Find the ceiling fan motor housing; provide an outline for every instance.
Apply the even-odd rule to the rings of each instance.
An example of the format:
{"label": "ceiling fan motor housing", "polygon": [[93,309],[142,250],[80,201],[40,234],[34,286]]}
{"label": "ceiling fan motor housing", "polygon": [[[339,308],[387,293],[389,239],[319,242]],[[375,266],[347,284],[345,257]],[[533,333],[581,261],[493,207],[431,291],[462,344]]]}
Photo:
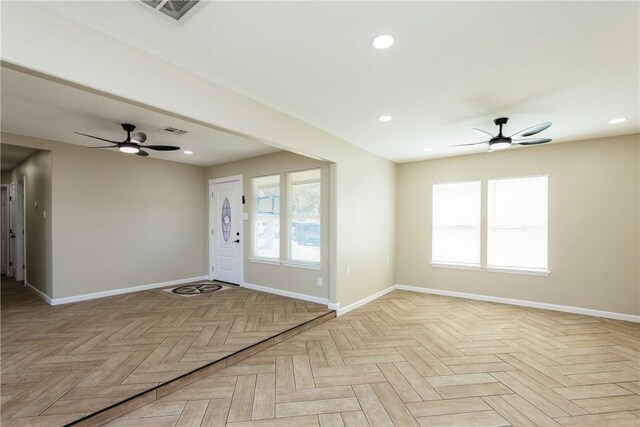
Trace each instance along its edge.
{"label": "ceiling fan motor housing", "polygon": [[121,124],[121,125],[123,129],[124,130],[129,133],[133,132],[135,130],[136,126],[131,124]]}

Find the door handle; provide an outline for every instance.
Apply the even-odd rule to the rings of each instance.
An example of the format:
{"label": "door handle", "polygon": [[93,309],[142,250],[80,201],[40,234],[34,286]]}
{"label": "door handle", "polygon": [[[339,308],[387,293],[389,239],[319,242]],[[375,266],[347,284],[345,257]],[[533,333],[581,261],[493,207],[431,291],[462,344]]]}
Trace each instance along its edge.
{"label": "door handle", "polygon": [[236,243],[240,243],[240,240],[238,239],[232,242]]}

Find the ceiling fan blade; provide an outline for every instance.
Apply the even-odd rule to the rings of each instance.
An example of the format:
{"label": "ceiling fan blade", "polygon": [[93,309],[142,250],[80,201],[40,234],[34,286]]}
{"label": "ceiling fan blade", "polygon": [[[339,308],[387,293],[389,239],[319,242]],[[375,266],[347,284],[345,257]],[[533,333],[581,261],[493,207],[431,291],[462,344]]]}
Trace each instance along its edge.
{"label": "ceiling fan blade", "polygon": [[118,144],[122,141],[114,141],[98,137],[82,133],[77,132],[73,132],[76,133],[76,134],[100,140],[113,143],[116,144]]}
{"label": "ceiling fan blade", "polygon": [[518,132],[512,135],[511,134],[511,138],[518,138],[531,136],[543,131],[544,130],[550,127],[553,124],[550,122],[545,122],[525,129]]}
{"label": "ceiling fan blade", "polygon": [[147,140],[147,136],[146,134],[142,132],[137,132],[131,139],[131,141],[139,143],[143,143]]}
{"label": "ceiling fan blade", "polygon": [[488,141],[481,141],[483,142],[468,143],[464,144],[450,145],[449,147],[467,146],[482,144],[485,144],[490,142]]}
{"label": "ceiling fan blade", "polygon": [[515,141],[514,140],[512,144],[519,145],[533,145],[545,143],[552,141],[551,139],[545,138],[530,138],[528,139],[523,139]]}
{"label": "ceiling fan blade", "polygon": [[487,136],[491,138],[494,138],[495,136],[488,132],[477,128],[473,128],[471,129],[478,133],[484,136]]}
{"label": "ceiling fan blade", "polygon": [[90,147],[86,147],[90,149],[101,148],[118,148],[117,144],[112,146],[106,146]]}
{"label": "ceiling fan blade", "polygon": [[136,154],[135,152],[136,155],[145,157],[150,155],[149,154],[149,153],[143,150],[139,150]]}
{"label": "ceiling fan blade", "polygon": [[159,151],[171,151],[178,150],[181,148],[176,146],[156,145],[148,145],[143,147],[146,149],[151,149]]}

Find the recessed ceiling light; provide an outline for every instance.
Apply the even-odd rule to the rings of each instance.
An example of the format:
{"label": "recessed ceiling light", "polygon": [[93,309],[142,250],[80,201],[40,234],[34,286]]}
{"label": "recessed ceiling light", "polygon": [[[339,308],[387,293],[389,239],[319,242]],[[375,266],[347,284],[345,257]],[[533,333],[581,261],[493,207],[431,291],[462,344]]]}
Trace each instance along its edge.
{"label": "recessed ceiling light", "polygon": [[377,118],[381,122],[388,122],[392,120],[392,117],[388,115],[383,115]]}
{"label": "recessed ceiling light", "polygon": [[620,118],[616,118],[609,121],[609,124],[617,124],[622,123],[626,121],[626,118],[622,117]]}
{"label": "recessed ceiling light", "polygon": [[186,150],[182,152],[185,154],[190,155],[194,154],[192,153],[194,152],[190,150]]}
{"label": "recessed ceiling light", "polygon": [[380,49],[386,49],[390,47],[394,44],[394,38],[390,35],[382,35],[375,37],[372,42],[372,44],[375,48]]}
{"label": "recessed ceiling light", "polygon": [[428,148],[424,148],[423,152],[424,150],[424,152],[428,152],[433,150],[433,148],[429,147]]}

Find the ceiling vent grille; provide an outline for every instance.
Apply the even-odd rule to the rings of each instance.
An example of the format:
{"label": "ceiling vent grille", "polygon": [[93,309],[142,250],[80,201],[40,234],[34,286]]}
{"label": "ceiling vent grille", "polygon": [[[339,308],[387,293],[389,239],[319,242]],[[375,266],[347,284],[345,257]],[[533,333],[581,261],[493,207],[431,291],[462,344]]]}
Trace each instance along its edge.
{"label": "ceiling vent grille", "polygon": [[140,0],[144,3],[152,7],[156,10],[178,21],[200,1],[198,0]]}
{"label": "ceiling vent grille", "polygon": [[180,129],[168,126],[165,127],[160,130],[162,130],[171,133],[178,134],[182,135],[187,133],[187,131]]}

